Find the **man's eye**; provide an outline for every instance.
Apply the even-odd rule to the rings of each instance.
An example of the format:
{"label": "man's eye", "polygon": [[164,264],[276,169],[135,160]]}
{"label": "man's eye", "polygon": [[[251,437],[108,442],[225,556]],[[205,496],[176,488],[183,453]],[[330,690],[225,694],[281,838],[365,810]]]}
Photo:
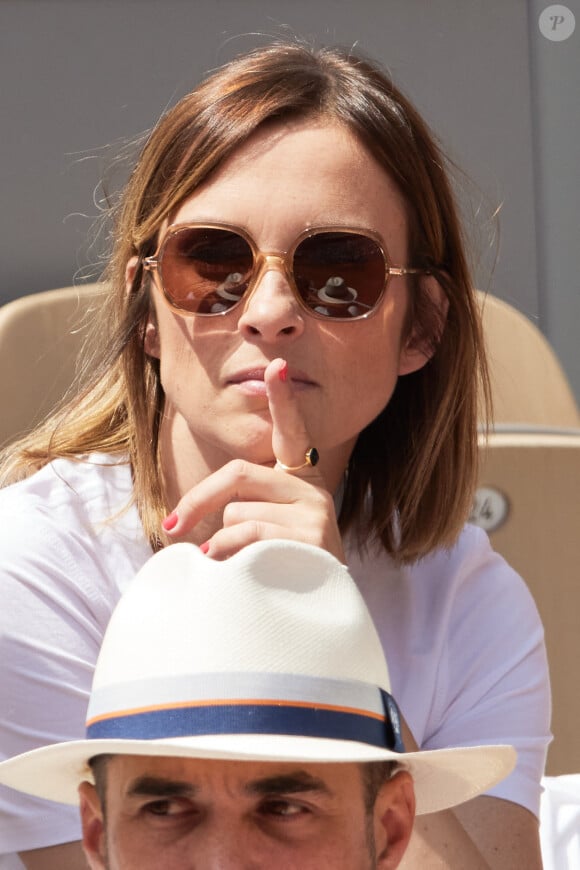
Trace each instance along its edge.
{"label": "man's eye", "polygon": [[308,809],[301,804],[281,799],[265,801],[260,808],[263,814],[284,818],[297,817],[308,813]]}
{"label": "man's eye", "polygon": [[178,816],[185,813],[192,808],[186,801],[179,799],[161,799],[147,803],[143,808],[143,811],[148,814],[159,817],[165,817]]}

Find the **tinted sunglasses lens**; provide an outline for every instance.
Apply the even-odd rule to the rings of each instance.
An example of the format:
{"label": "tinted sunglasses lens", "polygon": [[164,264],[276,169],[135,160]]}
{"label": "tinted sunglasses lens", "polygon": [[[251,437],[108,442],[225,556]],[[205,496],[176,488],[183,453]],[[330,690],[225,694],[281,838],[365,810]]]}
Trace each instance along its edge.
{"label": "tinted sunglasses lens", "polygon": [[332,231],[317,233],[304,239],[297,247],[293,259],[293,269],[296,286],[305,304],[316,314],[337,319],[349,319],[361,317],[373,310],[382,297],[386,279],[385,259],[381,248],[375,240],[362,234]]}
{"label": "tinted sunglasses lens", "polygon": [[253,268],[253,254],[249,243],[237,233],[226,229],[185,227],[168,235],[161,251],[159,271],[163,290],[170,303],[177,308],[186,312],[210,315],[225,313],[237,304],[248,287]]}

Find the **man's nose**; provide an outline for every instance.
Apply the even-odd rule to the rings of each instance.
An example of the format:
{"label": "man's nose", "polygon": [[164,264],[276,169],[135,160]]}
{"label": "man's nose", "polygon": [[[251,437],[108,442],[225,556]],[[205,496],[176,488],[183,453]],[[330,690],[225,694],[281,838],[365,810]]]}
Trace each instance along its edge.
{"label": "man's nose", "polygon": [[191,862],[187,870],[275,870],[275,865],[271,861],[272,856],[261,855],[250,833],[233,824],[226,824],[224,819],[222,823],[212,824],[201,833],[197,834],[191,853]]}

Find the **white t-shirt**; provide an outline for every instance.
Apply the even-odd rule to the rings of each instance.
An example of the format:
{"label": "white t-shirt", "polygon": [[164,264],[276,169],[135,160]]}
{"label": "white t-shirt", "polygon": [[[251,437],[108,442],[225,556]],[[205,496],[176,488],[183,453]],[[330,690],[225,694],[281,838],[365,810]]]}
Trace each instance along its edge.
{"label": "white t-shirt", "polygon": [[[512,743],[519,752],[517,769],[491,793],[523,805],[538,815],[541,777],[549,738],[550,701],[543,633],[537,611],[525,584],[491,548],[485,532],[467,525],[454,549],[437,552],[411,567],[397,568],[385,553],[366,557],[351,555],[348,563],[373,615],[387,655],[393,693],[419,744],[425,748],[493,743]],[[94,667],[104,630],[122,591],[151,554],[135,507],[131,504],[132,480],[129,465],[99,454],[87,462],[57,460],[29,478],[0,491],[0,757],[10,757],[42,744],[84,738],[84,720]],[[78,809],[41,801],[0,786],[0,869],[22,867],[14,852],[79,840]]]}

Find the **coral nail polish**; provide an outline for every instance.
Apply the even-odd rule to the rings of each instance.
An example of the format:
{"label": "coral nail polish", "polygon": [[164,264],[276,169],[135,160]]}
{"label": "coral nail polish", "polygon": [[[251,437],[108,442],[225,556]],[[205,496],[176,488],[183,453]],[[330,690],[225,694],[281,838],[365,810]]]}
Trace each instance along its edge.
{"label": "coral nail polish", "polygon": [[176,512],[172,512],[162,521],[162,525],[165,531],[172,531],[178,523],[178,516]]}
{"label": "coral nail polish", "polygon": [[200,549],[202,553],[206,554],[209,550],[209,542],[206,541],[200,545]]}
{"label": "coral nail polish", "polygon": [[288,363],[284,361],[284,364],[279,371],[279,380],[283,382],[287,382],[288,372]]}

